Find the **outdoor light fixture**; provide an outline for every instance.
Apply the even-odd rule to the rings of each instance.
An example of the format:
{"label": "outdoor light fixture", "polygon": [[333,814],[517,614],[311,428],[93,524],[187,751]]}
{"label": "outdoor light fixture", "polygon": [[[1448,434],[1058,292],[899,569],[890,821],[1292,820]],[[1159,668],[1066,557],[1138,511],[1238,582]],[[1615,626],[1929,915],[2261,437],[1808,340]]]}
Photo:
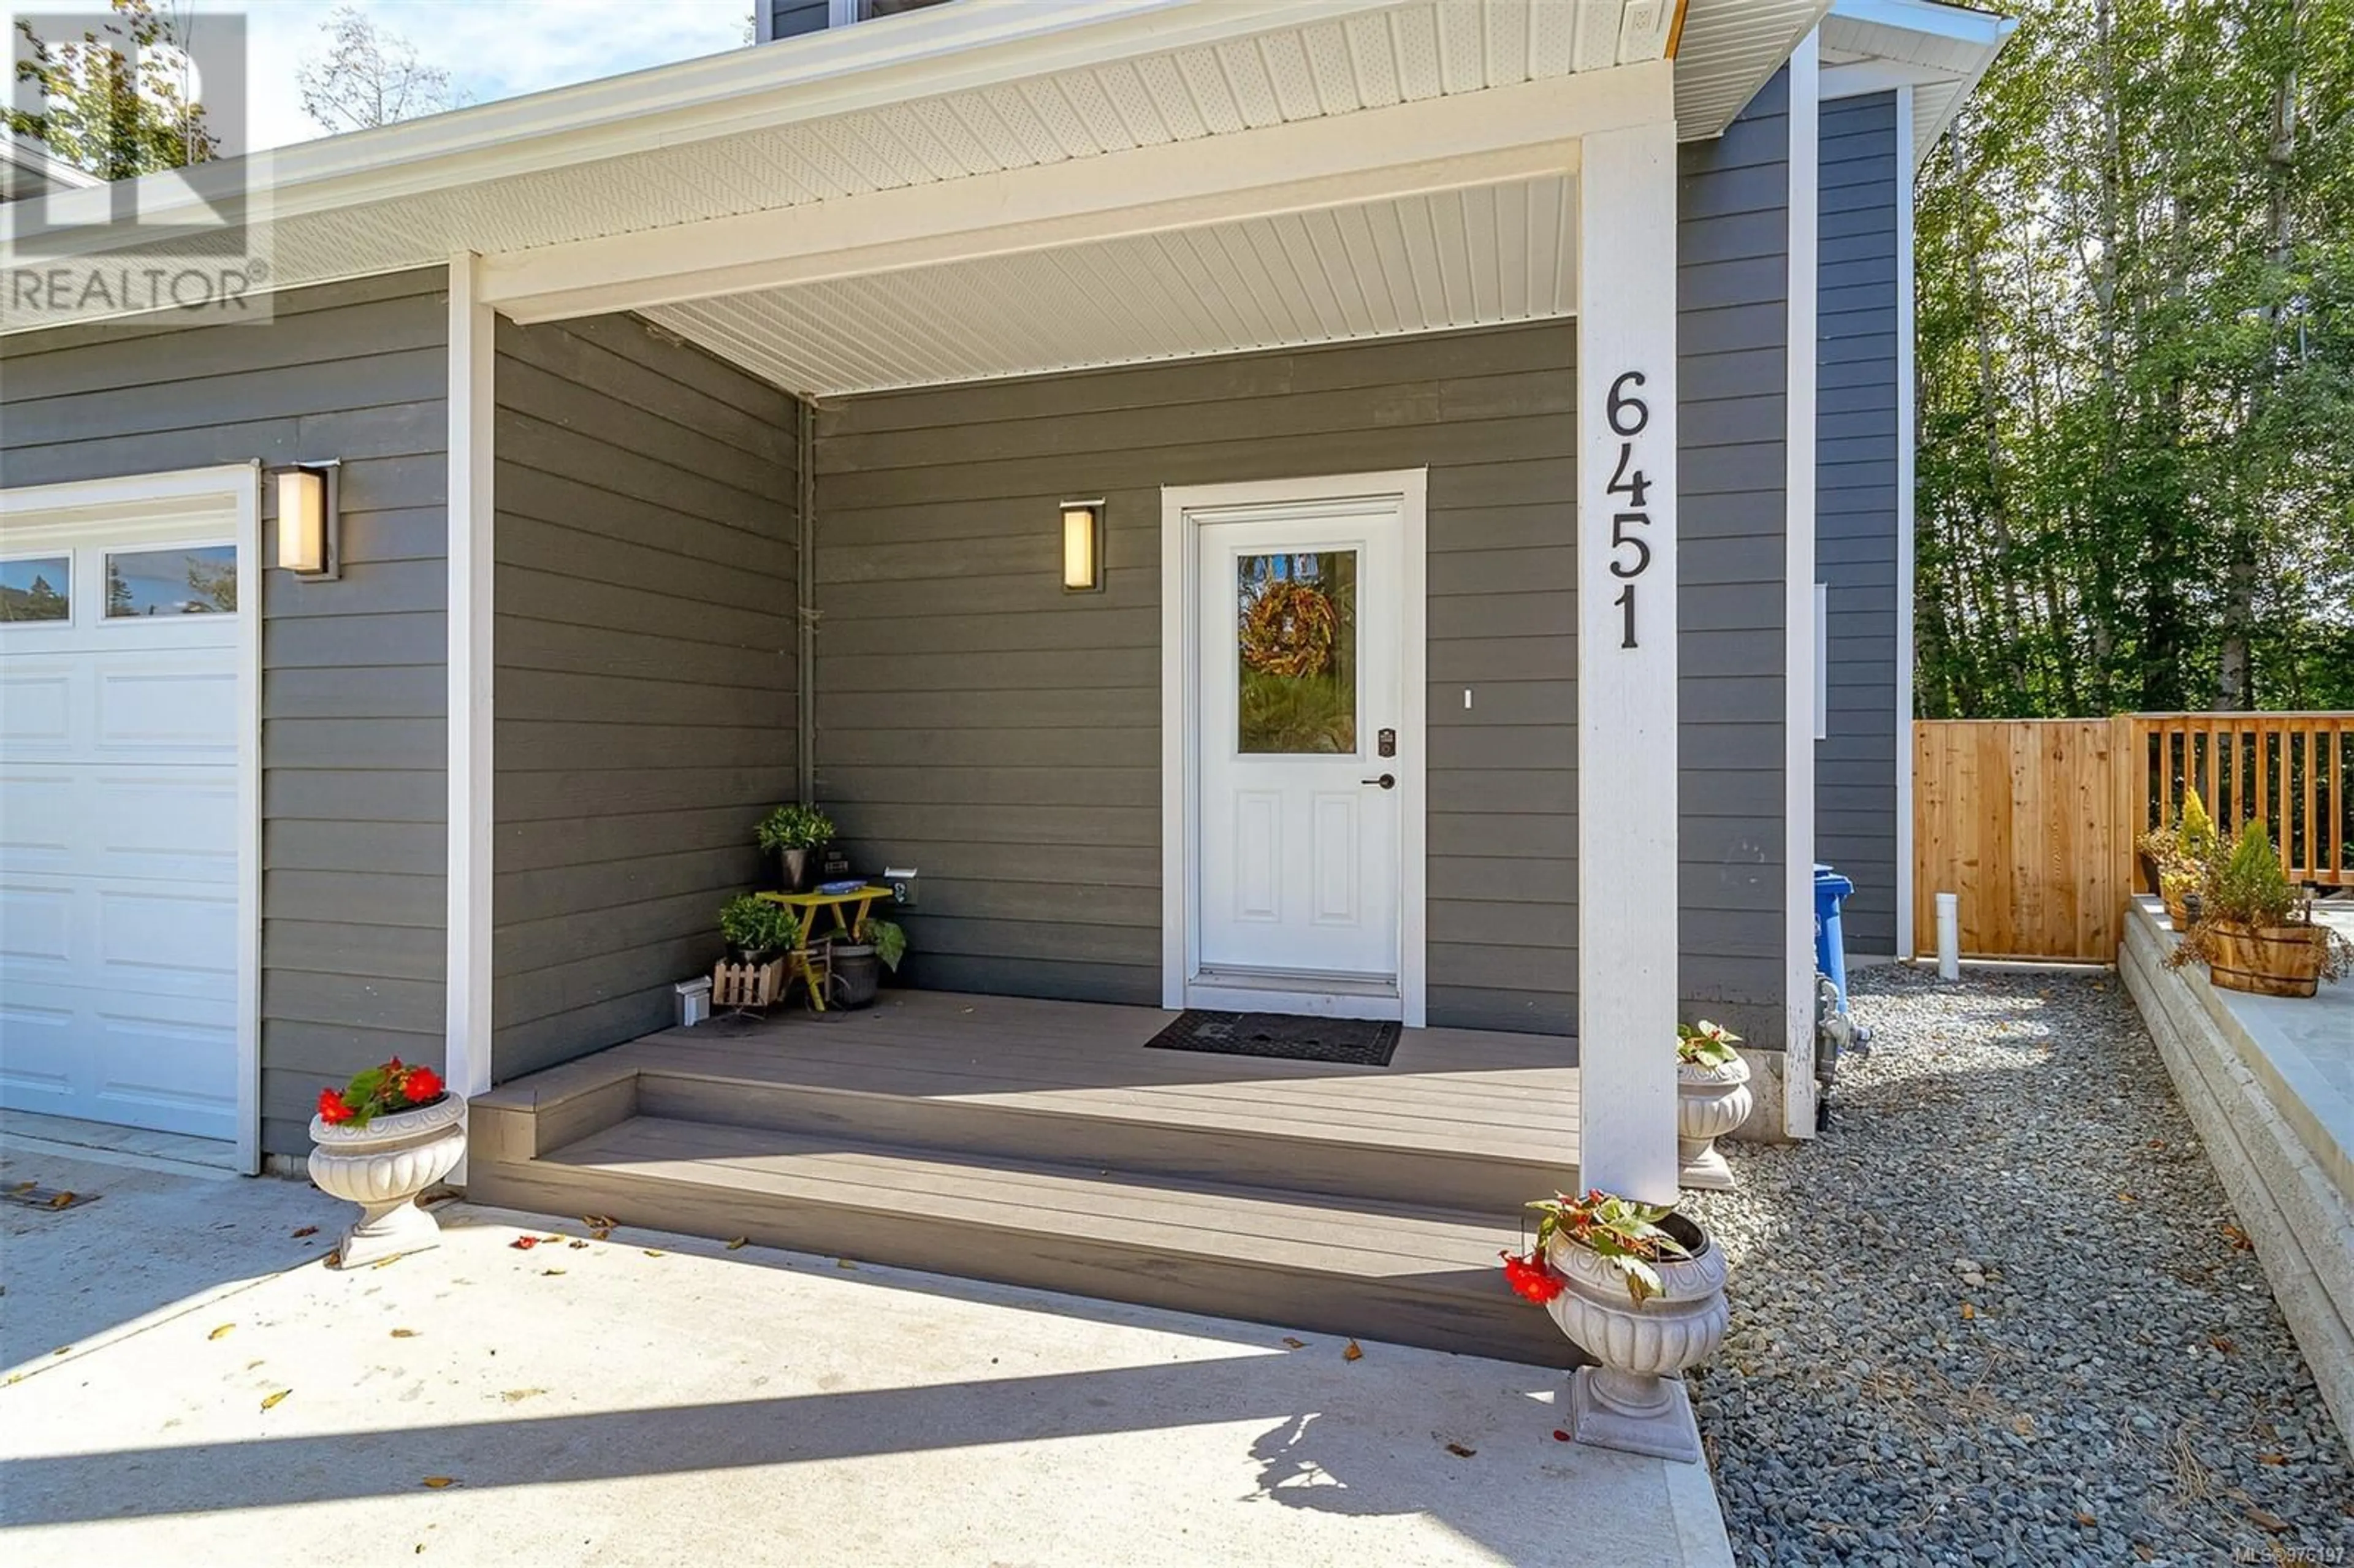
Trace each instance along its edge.
{"label": "outdoor light fixture", "polygon": [[1063,525],[1063,587],[1066,592],[1101,591],[1103,585],[1103,499],[1086,501],[1065,501],[1061,508]]}
{"label": "outdoor light fixture", "polygon": [[334,580],[340,576],[337,462],[292,466],[277,471],[277,566],[303,580]]}

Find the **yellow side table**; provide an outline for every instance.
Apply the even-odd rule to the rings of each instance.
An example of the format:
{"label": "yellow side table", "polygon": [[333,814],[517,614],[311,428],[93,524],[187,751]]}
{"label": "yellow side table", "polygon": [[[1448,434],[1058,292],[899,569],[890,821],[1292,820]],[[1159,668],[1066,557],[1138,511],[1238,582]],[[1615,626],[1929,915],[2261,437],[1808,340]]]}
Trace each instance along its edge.
{"label": "yellow side table", "polygon": [[757,895],[759,899],[792,909],[799,917],[800,928],[788,980],[797,973],[807,985],[811,1008],[822,1012],[827,1010],[826,987],[810,966],[809,945],[816,931],[820,911],[831,912],[832,925],[828,936],[847,938],[868,918],[874,901],[893,896],[890,887],[868,885],[855,890],[831,894],[820,892],[801,893],[760,892]]}

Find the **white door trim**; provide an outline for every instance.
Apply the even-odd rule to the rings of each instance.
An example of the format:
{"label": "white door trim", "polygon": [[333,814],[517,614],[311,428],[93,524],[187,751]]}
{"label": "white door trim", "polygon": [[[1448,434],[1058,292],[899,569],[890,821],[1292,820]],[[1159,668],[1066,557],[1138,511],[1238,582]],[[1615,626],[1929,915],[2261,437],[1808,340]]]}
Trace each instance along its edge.
{"label": "white door trim", "polygon": [[52,524],[65,525],[112,513],[137,516],[209,504],[233,516],[238,551],[238,617],[236,665],[239,674],[238,812],[237,1166],[246,1175],[259,1172],[260,1162],[260,716],[262,588],[259,461],[0,490],[0,540]]}
{"label": "white door trim", "polygon": [[[1426,603],[1427,470],[1409,470],[1161,489],[1162,1005],[1317,1012],[1336,1016],[1400,1016],[1406,1028],[1425,1027],[1426,1017]],[[1402,705],[1397,772],[1400,795],[1400,947],[1397,999],[1372,998],[1341,985],[1319,992],[1227,989],[1198,984],[1197,904],[1200,695],[1193,651],[1200,602],[1192,513],[1221,508],[1347,500],[1353,498],[1396,498],[1402,529],[1399,612]]]}

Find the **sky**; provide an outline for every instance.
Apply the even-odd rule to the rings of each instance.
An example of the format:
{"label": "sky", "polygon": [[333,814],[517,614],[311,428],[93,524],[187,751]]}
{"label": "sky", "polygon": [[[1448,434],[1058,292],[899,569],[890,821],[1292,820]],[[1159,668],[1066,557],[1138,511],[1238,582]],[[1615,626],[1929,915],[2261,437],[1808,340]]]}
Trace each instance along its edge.
{"label": "sky", "polygon": [[[474,102],[486,102],[742,47],[753,0],[348,0],[375,21],[380,34],[399,35],[416,46],[423,63],[450,70],[453,87]],[[200,42],[207,19],[240,14],[247,19],[249,81],[248,145],[234,152],[287,145],[323,134],[302,111],[294,73],[303,59],[323,48],[322,26],[339,0],[155,0],[158,12],[177,14]],[[58,13],[97,8],[103,0],[0,0],[0,11]]]}

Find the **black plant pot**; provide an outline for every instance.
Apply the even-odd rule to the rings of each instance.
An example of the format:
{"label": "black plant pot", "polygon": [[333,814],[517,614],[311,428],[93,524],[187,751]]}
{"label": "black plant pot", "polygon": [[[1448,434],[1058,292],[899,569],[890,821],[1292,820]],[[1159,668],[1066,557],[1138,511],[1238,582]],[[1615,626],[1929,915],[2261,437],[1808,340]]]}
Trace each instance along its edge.
{"label": "black plant pot", "polygon": [[780,890],[789,893],[805,893],[813,885],[816,853],[810,848],[788,848],[778,851],[779,865],[779,874]]}
{"label": "black plant pot", "polygon": [[880,969],[876,949],[870,944],[849,944],[837,941],[831,946],[829,956],[831,981],[830,1005],[853,1010],[865,1007],[874,1001],[878,991]]}

